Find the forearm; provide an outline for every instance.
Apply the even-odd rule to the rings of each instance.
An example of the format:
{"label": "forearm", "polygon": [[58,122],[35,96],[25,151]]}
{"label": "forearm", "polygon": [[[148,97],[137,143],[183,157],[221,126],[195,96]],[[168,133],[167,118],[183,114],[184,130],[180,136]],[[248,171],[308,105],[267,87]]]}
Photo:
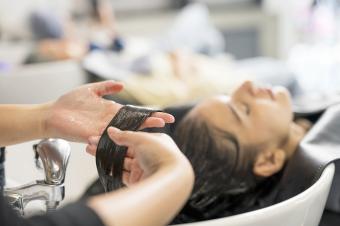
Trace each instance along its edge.
{"label": "forearm", "polygon": [[155,226],[166,225],[176,214],[181,209],[191,192],[194,178],[192,169],[184,163],[185,164],[179,164],[175,167],[166,167],[138,184],[128,189],[124,189],[114,193],[98,196],[89,201],[89,206],[95,210],[107,226]]}
{"label": "forearm", "polygon": [[0,105],[0,146],[5,146],[14,144],[30,140],[46,137],[44,121],[50,104],[41,104],[39,105]]}

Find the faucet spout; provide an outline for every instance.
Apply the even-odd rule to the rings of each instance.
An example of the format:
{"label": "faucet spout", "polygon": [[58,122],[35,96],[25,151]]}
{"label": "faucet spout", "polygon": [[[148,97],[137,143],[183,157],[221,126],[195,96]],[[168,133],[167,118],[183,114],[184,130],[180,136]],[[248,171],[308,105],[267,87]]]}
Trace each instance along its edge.
{"label": "faucet spout", "polygon": [[34,147],[38,157],[41,159],[45,173],[45,182],[48,184],[59,184],[63,183],[65,178],[67,166],[70,155],[70,144],[66,141],[61,139],[57,139],[49,138],[50,139],[45,139],[41,141],[36,145]]}
{"label": "faucet spout", "polygon": [[46,202],[46,210],[50,210],[53,202],[55,209],[60,202],[64,199],[65,191],[64,184],[54,185],[50,185],[45,183],[45,181],[41,181],[37,180],[39,181],[29,183],[22,186],[4,189],[4,193],[7,198],[11,203],[18,210],[23,214],[24,213],[24,209],[28,203],[34,200],[41,200]]}
{"label": "faucet spout", "polygon": [[19,213],[23,215],[25,214],[24,209],[28,203],[34,200],[40,200],[45,201],[46,211],[50,212],[55,210],[59,204],[64,199],[65,193],[65,188],[64,183],[68,161],[70,156],[70,144],[65,140],[49,138],[51,139],[45,139],[33,146],[36,156],[36,163],[40,163],[39,160],[40,158],[45,174],[45,180],[38,180],[21,186],[4,189],[4,194],[9,202]]}

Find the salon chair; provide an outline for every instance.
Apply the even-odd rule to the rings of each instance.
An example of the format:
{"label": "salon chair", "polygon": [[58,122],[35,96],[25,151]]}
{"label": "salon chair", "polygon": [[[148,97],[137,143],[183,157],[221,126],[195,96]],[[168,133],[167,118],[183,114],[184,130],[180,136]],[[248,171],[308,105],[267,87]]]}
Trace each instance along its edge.
{"label": "salon chair", "polygon": [[[340,160],[340,104],[328,109],[309,132],[300,144],[298,149],[284,170],[283,175],[275,190],[275,197],[272,201],[272,204],[265,208],[229,217],[194,223],[182,224],[182,226],[256,226],[318,226],[325,207],[340,217],[340,183],[339,178]],[[330,190],[333,190],[328,201],[327,200]]]}
{"label": "salon chair", "polygon": [[335,170],[334,164],[330,164],[323,172],[320,178],[310,188],[299,194],[287,200],[271,206],[269,207],[233,216],[218,219],[186,224],[181,224],[181,226],[289,226],[318,226],[325,206]]}

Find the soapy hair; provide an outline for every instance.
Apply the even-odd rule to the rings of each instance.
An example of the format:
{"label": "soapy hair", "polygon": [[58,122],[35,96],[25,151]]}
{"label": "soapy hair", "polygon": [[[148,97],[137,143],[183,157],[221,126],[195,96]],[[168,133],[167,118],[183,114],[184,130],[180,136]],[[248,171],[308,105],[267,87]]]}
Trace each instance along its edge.
{"label": "soapy hair", "polygon": [[128,105],[121,108],[112,120],[104,131],[99,141],[96,153],[96,164],[98,172],[99,178],[104,188],[105,192],[107,192],[118,189],[124,186],[122,182],[123,168],[124,160],[127,151],[127,147],[117,145],[112,141],[108,135],[107,131],[108,127],[112,126],[124,130],[137,131],[144,122],[153,112],[158,112],[155,110]]}
{"label": "soapy hair", "polygon": [[191,114],[187,114],[178,125],[173,134],[176,143],[192,164],[196,177],[193,191],[185,206],[172,223],[185,223],[213,219],[232,215],[248,211],[255,206],[257,201],[264,191],[263,186],[263,179],[256,177],[253,173],[253,167],[256,155],[258,152],[256,149],[250,150],[250,148],[241,147],[238,141],[234,135],[208,124],[203,118],[195,117]]}

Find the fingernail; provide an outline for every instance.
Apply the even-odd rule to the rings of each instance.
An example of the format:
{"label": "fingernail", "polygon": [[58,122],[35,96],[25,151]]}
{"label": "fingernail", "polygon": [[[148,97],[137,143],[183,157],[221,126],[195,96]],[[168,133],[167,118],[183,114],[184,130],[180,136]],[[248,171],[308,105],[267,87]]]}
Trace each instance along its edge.
{"label": "fingernail", "polygon": [[168,119],[168,122],[166,123],[174,123],[175,121],[175,117],[172,115],[170,115]]}

